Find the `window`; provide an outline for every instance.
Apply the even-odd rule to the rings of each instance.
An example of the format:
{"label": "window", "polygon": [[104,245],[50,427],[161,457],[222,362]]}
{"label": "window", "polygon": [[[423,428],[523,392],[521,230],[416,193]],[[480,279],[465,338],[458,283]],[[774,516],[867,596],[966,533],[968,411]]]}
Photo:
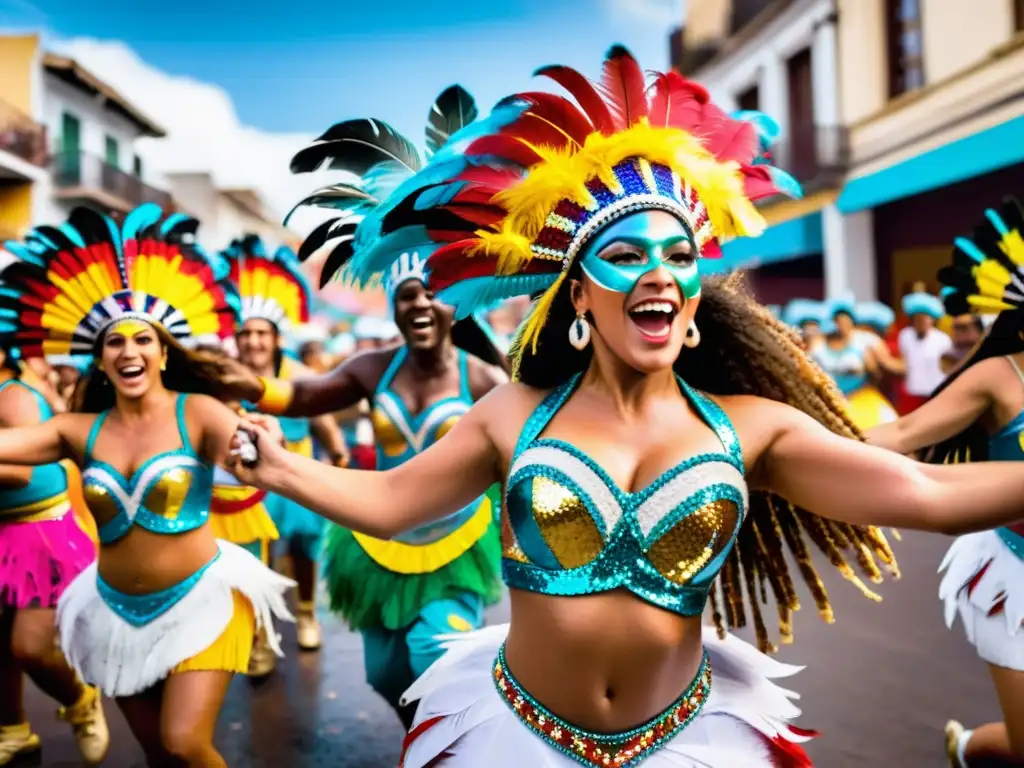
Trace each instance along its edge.
{"label": "window", "polygon": [[1015,31],[1018,32],[1024,31],[1024,0],[1014,0],[1014,17]]}
{"label": "window", "polygon": [[924,86],[923,50],[923,39],[921,19],[920,0],[886,0],[887,10],[888,61],[889,69],[889,92],[890,98]]}
{"label": "window", "polygon": [[69,184],[78,184],[80,180],[80,152],[81,124],[78,118],[67,112],[63,112],[61,118],[61,130],[57,155],[57,168],[59,177],[62,183]]}
{"label": "window", "polygon": [[816,149],[816,134],[814,116],[812,53],[810,48],[805,48],[789,58],[786,65],[788,89],[788,151],[785,158],[786,169],[795,175],[797,179],[804,182],[812,180],[818,172]]}
{"label": "window", "polygon": [[738,109],[743,110],[750,110],[757,111],[759,108],[759,95],[758,86],[754,85],[738,95],[736,100]]}
{"label": "window", "polygon": [[142,159],[137,154],[133,156],[133,174],[138,178],[142,177],[143,172]]}
{"label": "window", "polygon": [[108,135],[105,138],[105,160],[107,164],[115,168],[119,168],[119,150],[118,141],[114,138]]}

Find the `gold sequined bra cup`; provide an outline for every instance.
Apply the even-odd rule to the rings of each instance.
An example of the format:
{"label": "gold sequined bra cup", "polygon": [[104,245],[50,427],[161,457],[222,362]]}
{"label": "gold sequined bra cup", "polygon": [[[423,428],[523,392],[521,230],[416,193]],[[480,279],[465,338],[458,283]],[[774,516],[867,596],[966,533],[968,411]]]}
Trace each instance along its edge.
{"label": "gold sequined bra cup", "polygon": [[549,394],[526,422],[518,443],[506,487],[506,506],[514,538],[503,554],[503,574],[508,587],[544,594],[568,596],[591,594],[622,588],[649,602],[687,617],[701,615],[712,583],[734,543],[749,502],[738,435],[724,412],[713,402],[678,378],[680,389],[722,443],[723,451],[696,455],[671,468],[640,492],[624,492],[592,458],[565,441],[540,437],[547,425],[576,389],[580,375]]}

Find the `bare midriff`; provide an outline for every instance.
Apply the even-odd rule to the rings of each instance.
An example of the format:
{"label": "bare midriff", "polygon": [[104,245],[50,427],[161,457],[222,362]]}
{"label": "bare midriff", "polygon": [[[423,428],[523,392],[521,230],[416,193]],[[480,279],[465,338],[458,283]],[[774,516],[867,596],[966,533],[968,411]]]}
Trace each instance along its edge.
{"label": "bare midriff", "polygon": [[622,589],[595,595],[564,597],[543,595],[512,589],[511,594],[512,619],[506,645],[506,659],[510,673],[529,694],[555,714],[573,725],[595,732],[610,733],[628,730],[664,712],[690,685],[698,671],[702,657],[701,617],[682,617],[645,602]]}
{"label": "bare midriff", "polygon": [[142,595],[160,591],[175,585],[186,579],[205,565],[217,554],[218,548],[209,526],[205,525],[197,529],[176,535],[156,534],[134,525],[123,538],[111,544],[101,546],[97,565],[99,574],[108,585],[125,594]]}

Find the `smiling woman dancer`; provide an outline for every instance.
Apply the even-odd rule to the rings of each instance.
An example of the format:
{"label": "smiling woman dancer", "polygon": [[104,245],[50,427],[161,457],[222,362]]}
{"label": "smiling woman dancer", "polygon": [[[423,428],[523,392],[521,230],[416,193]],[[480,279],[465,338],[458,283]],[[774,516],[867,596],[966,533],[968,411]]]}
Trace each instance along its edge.
{"label": "smiling woman dancer", "polygon": [[[972,354],[924,405],[894,423],[881,426],[868,433],[869,442],[906,454],[936,446],[925,453],[932,462],[1003,460],[1024,461],[1024,277],[1024,213],[1016,200],[1008,200],[1000,210],[989,209],[973,236],[955,240],[954,265],[940,272],[940,279],[953,290],[945,299],[949,314],[999,314],[988,335]],[[948,626],[960,615],[968,638],[988,666],[1003,709],[1004,723],[990,723],[970,731],[954,720],[946,725],[947,752],[952,767],[1024,764],[1024,527],[1024,523],[958,537],[940,567],[945,573],[939,589]]]}
{"label": "smiling woman dancer", "polygon": [[240,417],[209,395],[219,394],[216,362],[185,350],[181,343],[214,342],[231,332],[233,315],[229,293],[192,242],[197,222],[177,214],[163,220],[156,205],[144,205],[127,216],[121,228],[104,215],[78,208],[61,228],[39,227],[21,244],[6,245],[19,259],[0,275],[8,305],[19,313],[19,328],[2,335],[2,341],[28,357],[91,352],[96,370],[78,385],[74,413],[58,415],[40,425],[0,430],[0,462],[40,466],[70,457],[83,468],[84,497],[99,526],[100,556],[67,587],[58,605],[59,642],[67,658],[84,680],[115,698],[152,765],[225,766],[212,744],[215,722],[232,674],[246,671],[255,628],[286,612],[282,593],[292,585],[239,547],[213,538],[208,522],[214,463],[223,462]]}
{"label": "smiling woman dancer", "polygon": [[[778,192],[776,177],[763,159],[758,127],[769,137],[768,120],[740,124],[712,106],[704,89],[672,72],[659,76],[648,94],[640,66],[618,46],[609,53],[600,88],[563,66],[542,70],[572,91],[581,106],[547,93],[525,93],[506,100],[462,142],[453,136],[451,167],[473,179],[431,179],[383,223],[383,235],[408,222],[451,242],[429,256],[430,282],[462,314],[509,295],[540,294],[512,349],[518,381],[499,388],[468,412],[443,440],[396,468],[378,473],[326,468],[282,451],[255,425],[260,460],[243,479],[291,496],[342,525],[382,538],[442,518],[499,481],[505,490],[504,577],[511,589],[512,624],[461,635],[405,695],[420,702],[404,755],[405,767],[567,768],[571,765],[722,768],[807,765],[790,695],[771,680],[798,670],[771,660],[736,638],[702,630],[700,618],[717,575],[732,626],[744,621],[743,581],[751,599],[765,580],[775,593],[783,636],[789,638],[796,598],[782,549],[789,544],[825,618],[832,612],[802,539],[804,530],[853,581],[839,548],[851,548],[869,575],[881,579],[872,554],[892,560],[886,541],[868,522],[955,532],[1005,523],[1024,513],[1024,473],[1006,464],[971,469],[924,466],[854,441],[837,392],[800,351],[792,334],[727,281],[700,280],[700,260],[720,255],[719,238],[758,234],[765,224],[750,201]],[[747,601],[762,648],[770,646],[756,598]],[[976,504],[966,513],[960,500],[969,494]],[[488,158],[470,162],[459,151]]]}

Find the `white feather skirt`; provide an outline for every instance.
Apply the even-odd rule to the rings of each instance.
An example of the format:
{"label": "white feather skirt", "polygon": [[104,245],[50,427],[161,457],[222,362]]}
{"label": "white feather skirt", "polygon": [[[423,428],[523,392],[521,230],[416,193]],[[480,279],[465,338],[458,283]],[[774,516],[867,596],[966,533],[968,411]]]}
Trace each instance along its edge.
{"label": "white feather skirt", "polygon": [[[447,652],[408,689],[402,703],[419,702],[415,722],[407,740],[402,768],[525,768],[579,768],[580,763],[562,753],[523,724],[496,689],[493,671],[497,654],[507,634],[508,624],[446,638]],[[798,744],[814,736],[789,724],[801,713],[792,701],[799,695],[775,685],[772,679],[791,676],[803,668],[776,662],[731,634],[721,641],[713,628],[704,627],[704,643],[712,670],[711,692],[702,710],[690,723],[657,750],[627,765],[642,764],[643,768],[760,768],[811,765]]]}
{"label": "white feather skirt", "polygon": [[60,599],[57,609],[57,622],[61,647],[70,664],[85,682],[98,686],[105,695],[119,697],[135,695],[155,685],[181,663],[209,648],[225,631],[234,613],[233,592],[238,592],[249,601],[254,611],[257,627],[268,627],[267,637],[276,654],[283,655],[272,623],[274,617],[293,621],[283,594],[296,583],[275,573],[247,551],[227,541],[217,540],[221,555],[213,561],[188,593],[169,609],[147,624],[138,627],[126,621],[109,606],[98,591],[96,563],[92,564],[71,583]]}
{"label": "white feather skirt", "polygon": [[945,573],[940,585],[939,595],[944,604],[945,622],[950,628],[959,614],[968,639],[984,661],[1003,668],[1024,671],[1024,633],[1021,626],[1024,621],[1024,560],[1012,551],[995,531],[987,531],[961,536],[954,541],[938,570]]}

